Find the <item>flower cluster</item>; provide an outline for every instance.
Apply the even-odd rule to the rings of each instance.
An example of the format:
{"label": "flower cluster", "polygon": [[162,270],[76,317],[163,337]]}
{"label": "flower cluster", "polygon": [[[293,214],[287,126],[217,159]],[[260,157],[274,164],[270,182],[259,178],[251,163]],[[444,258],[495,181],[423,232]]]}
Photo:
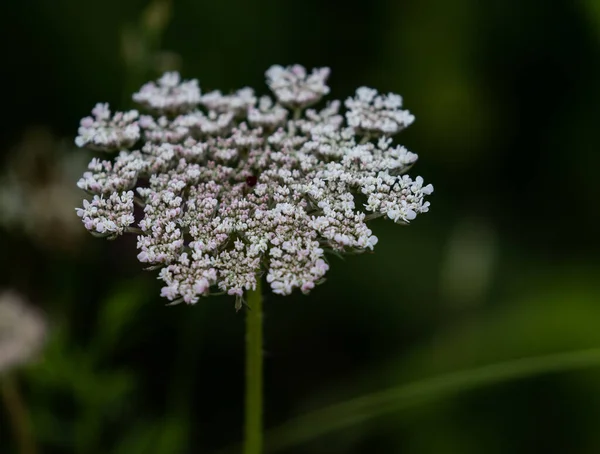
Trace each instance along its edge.
{"label": "flower cluster", "polygon": [[92,111],[93,117],[85,117],[81,122],[75,142],[77,146],[81,147],[85,146],[92,149],[109,152],[131,147],[137,142],[140,137],[140,128],[137,122],[139,114],[135,109],[128,112],[117,112],[112,116],[108,104],[98,103]]}
{"label": "flower cluster", "polygon": [[[307,293],[323,280],[328,268],[326,251],[341,253],[371,251],[377,242],[366,221],[383,216],[404,225],[429,209],[425,197],[434,191],[420,176],[413,180],[405,172],[417,161],[417,155],[392,144],[391,137],[412,123],[415,117],[402,108],[402,98],[394,94],[383,95],[363,86],[345,102],[345,117],[340,111],[342,102],[333,100],[319,110],[313,108],[330,90],[326,84],[329,68],[314,69],[309,75],[303,66],[273,66],[266,73],[267,83],[274,96],[257,97],[251,88],[243,88],[229,95],[214,91],[203,95],[196,80],[182,81],[178,73],[167,73],[156,82],[147,83],[132,97],[149,115],[139,115],[137,111],[111,114],[107,105],[97,104],[92,116],[82,119],[77,145],[121,152],[112,160],[93,159],[77,186],[94,196],[76,211],[91,234],[114,238],[128,231],[138,234],[138,259],[152,268],[161,268],[159,277],[165,283],[161,295],[174,302],[196,303],[201,297],[220,292],[236,295],[238,308],[246,290],[254,289],[263,272],[274,293],[288,296],[295,288]],[[134,217],[134,204],[140,205],[142,215]]]}

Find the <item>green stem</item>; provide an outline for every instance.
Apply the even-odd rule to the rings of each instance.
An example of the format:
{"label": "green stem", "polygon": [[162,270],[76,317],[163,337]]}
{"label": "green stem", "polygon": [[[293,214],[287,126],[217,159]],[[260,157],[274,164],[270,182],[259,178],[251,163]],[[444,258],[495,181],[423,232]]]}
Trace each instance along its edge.
{"label": "green stem", "polygon": [[24,403],[21,398],[17,384],[13,377],[9,375],[0,378],[0,390],[9,421],[12,428],[13,435],[17,445],[19,454],[35,454],[37,451],[30,424],[28,413]]}
{"label": "green stem", "polygon": [[261,281],[259,277],[256,289],[247,293],[246,328],[246,380],[245,413],[244,454],[262,454],[263,450],[263,326]]}

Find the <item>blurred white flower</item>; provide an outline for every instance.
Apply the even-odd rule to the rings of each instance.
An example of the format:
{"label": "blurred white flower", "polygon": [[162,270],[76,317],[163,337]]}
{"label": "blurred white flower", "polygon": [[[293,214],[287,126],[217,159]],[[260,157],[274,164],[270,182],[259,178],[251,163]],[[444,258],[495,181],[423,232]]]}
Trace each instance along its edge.
{"label": "blurred white flower", "polygon": [[27,363],[37,355],[41,349],[45,340],[46,324],[44,317],[39,312],[29,305],[17,294],[13,292],[6,291],[0,294],[0,373],[5,372],[14,367]]}
{"label": "blurred white flower", "polygon": [[73,181],[85,168],[87,157],[83,154],[70,153],[73,147],[65,143],[55,136],[45,127],[31,127],[23,133],[21,141],[7,154],[6,165],[0,176],[0,227],[9,231],[17,231],[21,234],[25,234],[36,243],[46,248],[68,250],[75,250],[77,244],[82,238],[80,225],[70,206],[79,203],[81,193],[73,185]]}

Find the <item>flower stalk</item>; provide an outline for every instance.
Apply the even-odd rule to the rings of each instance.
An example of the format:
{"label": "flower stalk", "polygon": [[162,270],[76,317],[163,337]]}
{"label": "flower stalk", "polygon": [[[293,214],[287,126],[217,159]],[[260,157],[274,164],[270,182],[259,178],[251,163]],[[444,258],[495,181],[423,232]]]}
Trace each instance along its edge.
{"label": "flower stalk", "polygon": [[245,420],[244,437],[244,454],[262,454],[263,440],[263,317],[261,283],[261,279],[257,278],[256,288],[247,292],[246,327],[246,348],[245,352],[246,368]]}
{"label": "flower stalk", "polygon": [[0,378],[0,392],[6,411],[14,438],[18,448],[16,452],[20,454],[36,454],[37,451],[31,428],[29,417],[26,407],[21,397],[16,381],[13,376],[6,374]]}

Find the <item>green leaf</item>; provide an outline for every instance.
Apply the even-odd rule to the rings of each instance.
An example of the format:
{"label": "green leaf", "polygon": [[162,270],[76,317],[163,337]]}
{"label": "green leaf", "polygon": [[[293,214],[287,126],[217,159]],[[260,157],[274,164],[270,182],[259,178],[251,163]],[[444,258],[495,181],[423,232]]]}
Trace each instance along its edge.
{"label": "green leaf", "polygon": [[509,381],[545,374],[576,370],[600,365],[600,348],[526,358],[493,364],[472,369],[442,375],[369,394],[321,409],[296,418],[272,430],[267,432],[267,452],[276,452],[311,440],[334,431],[350,427],[380,416],[401,410],[429,399],[437,398],[467,390]]}

